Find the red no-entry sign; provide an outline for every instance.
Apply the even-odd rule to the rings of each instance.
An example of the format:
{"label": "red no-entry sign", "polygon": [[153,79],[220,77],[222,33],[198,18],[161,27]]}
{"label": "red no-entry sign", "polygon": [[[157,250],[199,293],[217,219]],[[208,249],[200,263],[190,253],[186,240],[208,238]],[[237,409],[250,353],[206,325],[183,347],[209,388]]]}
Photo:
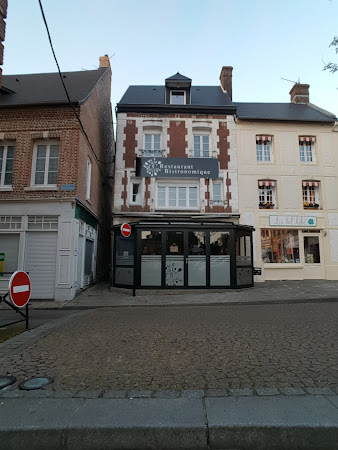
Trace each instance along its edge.
{"label": "red no-entry sign", "polygon": [[9,295],[12,302],[15,306],[21,308],[25,306],[28,302],[30,298],[31,292],[31,283],[29,277],[26,272],[22,271],[15,271],[11,277],[9,283]]}
{"label": "red no-entry sign", "polygon": [[129,237],[131,234],[131,226],[127,223],[123,223],[121,226],[121,232],[124,237]]}

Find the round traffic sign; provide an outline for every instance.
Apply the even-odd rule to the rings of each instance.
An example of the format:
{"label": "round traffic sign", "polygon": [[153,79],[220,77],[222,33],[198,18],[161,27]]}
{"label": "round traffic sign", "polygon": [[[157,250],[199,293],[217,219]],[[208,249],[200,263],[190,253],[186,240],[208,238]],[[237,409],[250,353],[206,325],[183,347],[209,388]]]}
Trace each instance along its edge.
{"label": "round traffic sign", "polygon": [[124,237],[129,237],[131,234],[131,226],[127,223],[123,223],[121,226],[121,232]]}
{"label": "round traffic sign", "polygon": [[12,302],[15,306],[21,308],[25,306],[28,302],[30,298],[31,292],[31,283],[29,277],[26,272],[22,271],[15,271],[12,275],[9,281],[9,295]]}

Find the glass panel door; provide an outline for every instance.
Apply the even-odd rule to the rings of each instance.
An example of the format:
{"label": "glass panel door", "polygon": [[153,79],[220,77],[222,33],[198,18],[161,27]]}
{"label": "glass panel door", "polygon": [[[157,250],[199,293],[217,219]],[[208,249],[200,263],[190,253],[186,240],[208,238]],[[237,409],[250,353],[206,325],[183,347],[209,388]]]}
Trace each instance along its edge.
{"label": "glass panel door", "polygon": [[162,235],[161,231],[142,231],[141,234],[142,247],[141,262],[141,286],[161,286],[162,250],[162,244],[161,239]]}
{"label": "glass panel door", "polygon": [[304,253],[305,263],[308,264],[319,264],[320,262],[319,236],[304,236]]}
{"label": "glass panel door", "polygon": [[230,269],[229,232],[212,231],[210,234],[210,286],[230,286]]}
{"label": "glass panel door", "polygon": [[206,233],[202,231],[188,231],[188,255],[187,259],[188,267],[188,286],[206,286]]}
{"label": "glass panel door", "polygon": [[165,280],[166,286],[184,286],[184,231],[166,231],[166,259],[165,276]]}

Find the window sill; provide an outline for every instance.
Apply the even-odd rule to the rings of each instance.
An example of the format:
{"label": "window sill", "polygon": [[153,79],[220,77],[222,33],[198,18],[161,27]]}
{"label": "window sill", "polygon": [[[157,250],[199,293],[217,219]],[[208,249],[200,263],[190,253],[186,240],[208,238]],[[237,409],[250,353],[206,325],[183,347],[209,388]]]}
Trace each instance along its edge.
{"label": "window sill", "polygon": [[11,186],[0,186],[0,192],[5,192],[3,191],[8,192],[13,191],[13,187]]}
{"label": "window sill", "polygon": [[40,186],[32,186],[26,187],[25,186],[24,191],[57,191],[60,189],[56,186],[52,185],[49,186],[47,185],[42,185]]}
{"label": "window sill", "polygon": [[88,198],[86,198],[87,204],[88,202],[91,206],[92,204],[92,203],[90,199]]}

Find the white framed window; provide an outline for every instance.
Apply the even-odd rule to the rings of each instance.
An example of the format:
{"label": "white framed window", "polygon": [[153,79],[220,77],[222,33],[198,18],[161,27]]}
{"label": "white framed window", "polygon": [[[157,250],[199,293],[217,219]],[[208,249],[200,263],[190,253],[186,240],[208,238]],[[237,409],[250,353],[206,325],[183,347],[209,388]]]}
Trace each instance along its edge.
{"label": "white framed window", "polygon": [[28,216],[28,230],[42,230],[46,231],[57,230],[58,228],[58,216]]}
{"label": "white framed window", "polygon": [[90,200],[91,190],[91,179],[92,167],[92,163],[90,159],[88,157],[87,162],[87,166],[86,185],[86,199],[89,200]]}
{"label": "white framed window", "polygon": [[164,185],[160,184],[162,185],[157,185],[156,205],[158,209],[198,209],[199,205],[198,194],[198,187],[195,185],[186,186],[175,185]]}
{"label": "white framed window", "polygon": [[162,155],[161,148],[161,134],[148,134],[148,133],[144,135],[144,147],[143,156],[147,157],[158,156],[158,157]]}
{"label": "white framed window", "polygon": [[256,136],[256,153],[257,161],[260,162],[271,162],[272,160],[272,137],[270,136]]}
{"label": "white framed window", "polygon": [[223,203],[223,185],[222,180],[213,180],[212,183],[212,200],[214,204],[217,203]]}
{"label": "white framed window", "polygon": [[315,137],[299,137],[299,143],[300,161],[303,162],[314,162],[315,160],[315,154],[314,149]]}
{"label": "white framed window", "polygon": [[12,184],[13,169],[14,161],[14,151],[15,147],[11,144],[1,144],[0,147],[0,186],[11,186]]}
{"label": "white framed window", "polygon": [[34,186],[38,185],[39,186],[47,185],[56,186],[58,174],[59,150],[59,141],[51,141],[47,143],[45,142],[40,142],[35,144],[33,155],[33,164],[32,177],[31,184]]}
{"label": "white framed window", "polygon": [[186,92],[184,91],[176,90],[170,92],[170,103],[173,104],[178,105],[182,105],[186,104]]}
{"label": "white framed window", "polygon": [[259,204],[259,208],[264,209],[270,209],[275,207],[276,205],[276,182],[274,181],[259,181],[258,184]]}
{"label": "white framed window", "polygon": [[302,184],[302,188],[303,204],[304,208],[319,208],[319,190],[320,182],[316,181],[303,181]]}
{"label": "white framed window", "polygon": [[131,184],[131,191],[130,196],[131,194],[130,203],[132,204],[142,205],[142,183],[139,181],[133,181]]}
{"label": "white framed window", "polygon": [[208,158],[210,154],[210,142],[209,135],[205,134],[200,134],[202,135],[195,134],[194,137],[194,150],[193,154],[195,158],[206,157]]}

